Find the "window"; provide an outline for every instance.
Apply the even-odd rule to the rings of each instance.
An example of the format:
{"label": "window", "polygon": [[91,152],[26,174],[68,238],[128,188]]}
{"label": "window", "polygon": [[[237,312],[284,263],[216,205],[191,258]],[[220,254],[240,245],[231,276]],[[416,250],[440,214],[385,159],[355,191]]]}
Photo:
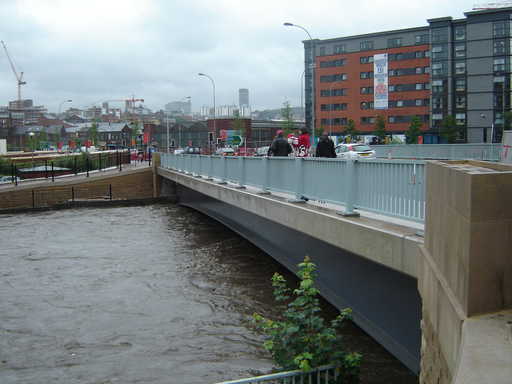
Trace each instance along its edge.
{"label": "window", "polygon": [[372,50],[373,48],[373,41],[361,41],[360,44],[360,49],[361,51],[366,50]]}
{"label": "window", "polygon": [[433,93],[443,92],[444,90],[443,81],[441,80],[436,80],[432,81],[432,89]]}
{"label": "window", "polygon": [[438,45],[436,46],[432,46],[432,52],[434,53],[438,53],[443,51],[443,47],[442,45]]}
{"label": "window", "polygon": [[436,29],[432,29],[432,42],[443,42],[448,41],[448,30],[445,28],[438,28]]}
{"label": "window", "polygon": [[331,90],[325,89],[321,90],[320,91],[320,95],[321,97],[338,96],[345,96],[346,94],[346,89],[333,89]]}
{"label": "window", "polygon": [[320,61],[320,66],[321,68],[340,67],[345,65],[345,60],[343,59],[338,59],[336,60],[324,61]]}
{"label": "window", "polygon": [[464,125],[466,120],[466,114],[464,113],[457,113],[455,116],[457,126],[458,125]]}
{"label": "window", "polygon": [[319,48],[319,55],[321,56],[325,56],[326,54],[326,47],[323,47],[323,46]]}
{"label": "window", "polygon": [[433,63],[432,66],[432,74],[435,75],[443,75],[444,73],[444,67],[443,63]]}
{"label": "window", "polygon": [[430,72],[430,67],[426,66],[425,68],[424,66],[424,72],[425,74],[429,74]]}
{"label": "window", "polygon": [[464,96],[457,96],[455,99],[455,107],[458,108],[465,108],[466,106],[466,97]]}
{"label": "window", "polygon": [[340,54],[345,52],[346,51],[346,47],[345,44],[341,44],[339,45],[335,45],[333,49],[333,53],[336,54]]}
{"label": "window", "polygon": [[455,64],[455,74],[464,74],[466,71],[466,63],[464,62],[458,62],[456,63]]}
{"label": "window", "polygon": [[464,78],[458,78],[456,79],[455,80],[455,91],[459,92],[463,91],[462,92],[466,90],[466,79]]}
{"label": "window", "polygon": [[435,109],[443,109],[443,99],[438,97],[436,98],[432,98],[432,108]]}
{"label": "window", "polygon": [[503,39],[498,39],[500,40],[495,40],[493,44],[494,46],[494,55],[502,55],[506,54],[506,47],[505,40]]}
{"label": "window", "polygon": [[374,102],[372,101],[364,101],[366,102],[361,102],[360,107],[360,109],[364,110],[373,109],[374,109]]}
{"label": "window", "polygon": [[507,26],[505,21],[498,21],[493,23],[493,36],[496,37],[503,37],[507,35]]}
{"label": "window", "polygon": [[457,26],[455,27],[454,36],[455,40],[465,40],[466,34],[466,30],[465,26]]}
{"label": "window", "polygon": [[415,105],[418,106],[422,106],[423,104],[423,100],[421,99],[416,99],[415,101]]}
{"label": "window", "polygon": [[421,58],[425,57],[424,51],[416,51],[415,54],[415,58]]}
{"label": "window", "polygon": [[493,71],[496,72],[501,71],[505,71],[505,58],[497,58],[493,60]]}
{"label": "window", "polygon": [[364,124],[374,124],[375,122],[375,118],[373,117],[361,117],[361,123]]}
{"label": "window", "polygon": [[388,91],[390,92],[394,92],[396,88],[395,85],[388,85]]}
{"label": "window", "polygon": [[391,38],[387,40],[387,46],[388,48],[392,48],[401,47],[402,45],[402,38]]}
{"label": "window", "polygon": [[441,114],[439,114],[435,113],[437,114],[432,114],[432,120],[441,120],[443,119],[443,115]]}
{"label": "window", "polygon": [[373,94],[373,87],[361,87],[360,89],[360,93],[363,94]]}
{"label": "window", "polygon": [[422,74],[424,70],[424,68],[422,67],[416,67],[415,69],[415,73],[418,74]]}
{"label": "window", "polygon": [[320,76],[320,82],[334,82],[347,80],[347,74],[334,74],[332,75],[326,75]]}
{"label": "window", "polygon": [[371,72],[361,72],[360,74],[360,78],[363,79],[368,79],[373,78],[374,73],[372,72],[374,71],[369,71]]}
{"label": "window", "polygon": [[461,58],[466,56],[466,47],[465,43],[458,43],[454,45],[455,57],[457,58]]}
{"label": "window", "polygon": [[429,34],[423,34],[421,35],[416,35],[415,38],[415,43],[418,44],[428,44],[430,39],[429,38]]}
{"label": "window", "polygon": [[321,111],[328,111],[329,109],[329,105],[327,104],[321,104]]}
{"label": "window", "polygon": [[373,56],[361,56],[360,58],[360,62],[361,64],[372,63],[373,61]]}

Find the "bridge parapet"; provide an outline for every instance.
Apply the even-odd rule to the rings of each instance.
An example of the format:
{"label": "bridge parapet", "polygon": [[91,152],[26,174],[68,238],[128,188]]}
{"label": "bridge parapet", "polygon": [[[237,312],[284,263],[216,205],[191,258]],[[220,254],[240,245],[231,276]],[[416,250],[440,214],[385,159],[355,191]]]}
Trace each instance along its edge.
{"label": "bridge parapet", "polygon": [[367,159],[358,161],[337,159],[315,158],[261,157],[242,157],[162,154],[161,164],[164,168],[177,170],[191,174],[215,178],[222,182],[228,181],[239,185],[255,187],[265,191],[283,192],[295,195],[297,200],[303,198],[332,203],[423,223],[425,206],[424,181],[424,161],[404,160],[375,160]]}
{"label": "bridge parapet", "polygon": [[512,334],[507,329],[507,323],[512,324],[512,227],[512,206],[509,201],[512,194],[512,166],[474,161],[454,161],[450,162],[428,162],[427,167],[427,210],[425,228],[425,240],[419,264],[419,288],[423,304],[422,365],[420,383],[509,383],[512,376]]}

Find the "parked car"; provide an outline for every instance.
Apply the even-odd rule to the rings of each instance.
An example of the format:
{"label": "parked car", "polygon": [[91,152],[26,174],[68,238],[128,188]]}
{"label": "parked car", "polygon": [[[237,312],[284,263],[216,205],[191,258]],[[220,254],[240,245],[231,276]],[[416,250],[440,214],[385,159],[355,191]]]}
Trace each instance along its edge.
{"label": "parked car", "polygon": [[176,149],[174,150],[174,154],[181,154],[185,153],[185,150],[181,148]]}
{"label": "parked car", "polygon": [[216,155],[227,156],[233,156],[235,155],[235,151],[233,148],[225,147],[226,148],[221,148],[217,149],[215,153]]}
{"label": "parked car", "polygon": [[256,153],[255,156],[267,156],[269,148],[271,147],[267,146],[262,146],[264,147],[259,147],[256,149]]}
{"label": "parked car", "polygon": [[340,144],[335,148],[337,158],[348,159],[358,159],[371,158],[375,158],[376,156],[375,150],[372,150],[368,145],[359,143],[350,143],[348,144]]}

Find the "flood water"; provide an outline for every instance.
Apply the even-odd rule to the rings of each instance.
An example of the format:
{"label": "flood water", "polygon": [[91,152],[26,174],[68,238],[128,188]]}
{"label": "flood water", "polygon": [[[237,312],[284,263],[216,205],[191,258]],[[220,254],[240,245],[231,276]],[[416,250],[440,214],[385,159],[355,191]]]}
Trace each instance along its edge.
{"label": "flood water", "polygon": [[[189,209],[174,205],[95,209],[79,209],[0,216],[0,383],[66,383],[106,384],[123,383],[212,383],[266,373],[273,368],[270,358],[261,346],[262,337],[251,330],[249,319],[254,312],[276,317],[270,282],[271,275],[277,271],[285,275],[289,281],[295,278],[270,257],[219,223]],[[346,330],[346,342],[350,349],[364,354],[362,383],[417,383],[417,378],[361,330],[350,323]],[[333,317],[336,310],[325,303],[325,316]]]}

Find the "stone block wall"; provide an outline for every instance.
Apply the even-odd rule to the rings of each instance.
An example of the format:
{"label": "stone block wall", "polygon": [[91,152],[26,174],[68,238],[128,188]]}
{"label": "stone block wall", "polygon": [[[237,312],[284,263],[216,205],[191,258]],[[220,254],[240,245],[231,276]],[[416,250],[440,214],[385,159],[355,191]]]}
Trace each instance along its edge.
{"label": "stone block wall", "polygon": [[127,170],[117,173],[100,174],[102,173],[91,174],[89,178],[81,177],[74,177],[67,180],[57,180],[54,184],[50,181],[40,184],[23,184],[0,191],[0,210],[5,209],[35,208],[50,206],[71,201],[73,193],[76,200],[85,199],[108,199],[111,187],[113,200],[128,200],[152,198],[154,192],[153,181],[153,172],[151,168],[140,168],[142,169]]}
{"label": "stone block wall", "polygon": [[418,269],[418,286],[423,302],[423,315],[422,328],[423,334],[421,383],[450,383],[455,380],[460,356],[464,321],[473,316],[512,308],[512,203],[512,167],[494,163],[467,161],[431,162],[427,163],[426,186],[426,204],[425,241]]}

